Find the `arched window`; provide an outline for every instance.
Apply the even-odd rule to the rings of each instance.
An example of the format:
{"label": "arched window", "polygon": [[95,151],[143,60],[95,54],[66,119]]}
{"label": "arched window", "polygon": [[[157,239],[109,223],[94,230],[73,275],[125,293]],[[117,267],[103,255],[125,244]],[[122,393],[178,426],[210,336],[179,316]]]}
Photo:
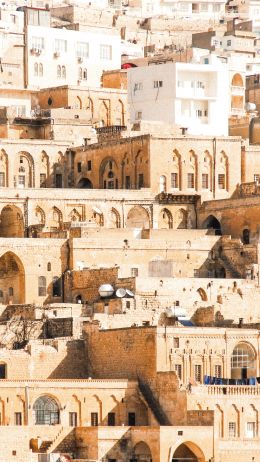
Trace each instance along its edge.
{"label": "arched window", "polygon": [[34,76],[38,76],[38,63],[34,63]]}
{"label": "arched window", "polygon": [[243,243],[245,244],[249,244],[250,242],[250,230],[248,229],[244,229],[243,232]]}
{"label": "arched window", "polygon": [[256,356],[252,346],[246,343],[240,342],[234,349],[231,358],[231,378],[244,379],[256,376],[256,367],[255,362]]}
{"label": "arched window", "polygon": [[66,79],[66,67],[64,66],[62,66],[62,79]]}
{"label": "arched window", "polygon": [[56,401],[52,398],[48,396],[42,396],[36,400],[33,406],[34,416],[34,420],[36,425],[50,425],[59,424],[60,416],[59,406]]}
{"label": "arched window", "polygon": [[54,278],[53,276],[53,296],[56,297],[60,297],[61,295],[61,279],[59,277],[55,276]]}
{"label": "arched window", "polygon": [[57,67],[57,78],[61,78],[61,67],[59,64]]}
{"label": "arched window", "polygon": [[47,264],[47,271],[51,271],[51,264],[49,261]]}
{"label": "arched window", "polygon": [[38,296],[46,296],[46,277],[42,276],[38,277]]}
{"label": "arched window", "polygon": [[39,65],[39,76],[42,77],[43,75],[43,65],[41,62]]}
{"label": "arched window", "polygon": [[9,296],[13,296],[14,295],[14,291],[13,287],[9,287],[8,292]]}

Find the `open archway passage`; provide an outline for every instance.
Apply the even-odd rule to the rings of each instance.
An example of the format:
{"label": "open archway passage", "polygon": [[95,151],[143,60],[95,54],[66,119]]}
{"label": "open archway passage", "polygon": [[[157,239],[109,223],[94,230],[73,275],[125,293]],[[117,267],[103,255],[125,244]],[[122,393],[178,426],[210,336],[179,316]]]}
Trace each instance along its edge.
{"label": "open archway passage", "polygon": [[93,189],[93,185],[91,181],[87,178],[83,178],[78,182],[77,187],[77,188],[86,189]]}
{"label": "open archway passage", "polygon": [[20,238],[24,237],[24,228],[23,215],[21,211],[18,207],[9,205],[3,208],[0,217],[0,237],[20,237]]}
{"label": "open archway passage", "polygon": [[214,229],[215,231],[215,235],[222,235],[221,225],[219,221],[215,216],[211,215],[204,221],[203,228],[206,229]]}
{"label": "open archway passage", "polygon": [[48,396],[43,396],[39,398],[38,398],[34,404],[33,408],[34,412],[35,422],[36,425],[48,425],[59,424],[59,407],[56,401],[52,398]]}
{"label": "open archway passage", "polygon": [[173,455],[172,462],[204,462],[206,458],[202,457],[198,457],[187,445],[183,443],[176,449]]}
{"label": "open archway passage", "polygon": [[25,273],[24,268],[20,260],[16,255],[11,252],[8,252],[0,257],[0,299],[1,303],[5,304],[12,303],[17,304],[21,304],[25,302]]}

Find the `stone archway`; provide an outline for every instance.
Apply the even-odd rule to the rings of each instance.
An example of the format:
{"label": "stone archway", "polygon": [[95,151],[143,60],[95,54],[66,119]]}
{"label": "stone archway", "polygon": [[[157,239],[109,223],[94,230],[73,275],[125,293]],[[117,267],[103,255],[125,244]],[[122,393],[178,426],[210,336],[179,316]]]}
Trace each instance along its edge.
{"label": "stone archway", "polygon": [[180,444],[172,453],[170,460],[170,462],[206,462],[205,459],[203,452],[195,443],[191,442],[187,442]]}
{"label": "stone archway", "polygon": [[19,238],[24,238],[24,224],[22,211],[17,207],[13,205],[7,205],[2,209],[0,217],[0,237],[6,237],[10,238],[14,237]]}
{"label": "stone archway", "polygon": [[82,179],[78,182],[77,187],[77,188],[84,189],[93,189],[93,185],[91,181],[87,178],[80,178]]}
{"label": "stone archway", "polygon": [[150,449],[146,442],[141,441],[136,444],[133,450],[133,454],[132,459],[136,461],[137,462],[141,461],[144,462],[151,462],[152,458],[152,454]]}
{"label": "stone archway", "polygon": [[149,213],[141,206],[134,206],[128,213],[126,223],[126,227],[129,228],[134,228],[149,229],[150,227]]}
{"label": "stone archway", "polygon": [[202,228],[205,229],[214,229],[215,231],[215,235],[222,235],[221,225],[219,221],[215,216],[211,215],[210,214],[204,222],[203,221]]}
{"label": "stone archway", "polygon": [[255,377],[257,375],[256,360],[256,353],[252,345],[246,342],[239,342],[235,347],[232,353],[231,360],[231,379],[246,379],[251,377]]}
{"label": "stone archway", "polygon": [[171,213],[167,208],[163,208],[160,213],[159,217],[159,221],[158,226],[159,224],[159,229],[172,229],[173,227],[173,218]]}
{"label": "stone archway", "polygon": [[7,252],[0,257],[0,289],[2,297],[1,298],[1,302],[6,304],[10,303],[19,304],[25,303],[25,272],[24,267],[20,259],[13,252]]}

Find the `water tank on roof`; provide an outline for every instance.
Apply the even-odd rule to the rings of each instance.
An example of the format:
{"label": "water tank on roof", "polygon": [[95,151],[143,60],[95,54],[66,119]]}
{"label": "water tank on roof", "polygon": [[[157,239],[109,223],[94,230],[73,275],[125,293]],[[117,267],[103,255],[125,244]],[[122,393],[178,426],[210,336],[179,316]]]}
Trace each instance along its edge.
{"label": "water tank on roof", "polygon": [[246,102],[245,108],[247,112],[254,111],[256,110],[256,104],[254,103],[248,102],[247,104]]}
{"label": "water tank on roof", "polygon": [[119,288],[118,290],[117,288],[116,295],[118,298],[122,298],[125,297],[126,293],[126,290],[123,288]]}
{"label": "water tank on roof", "polygon": [[112,285],[108,284],[103,284],[99,287],[98,291],[100,296],[101,297],[103,298],[112,296],[114,292],[114,289]]}
{"label": "water tank on roof", "polygon": [[185,317],[187,314],[185,309],[179,307],[175,307],[174,306],[166,308],[165,313],[167,317]]}

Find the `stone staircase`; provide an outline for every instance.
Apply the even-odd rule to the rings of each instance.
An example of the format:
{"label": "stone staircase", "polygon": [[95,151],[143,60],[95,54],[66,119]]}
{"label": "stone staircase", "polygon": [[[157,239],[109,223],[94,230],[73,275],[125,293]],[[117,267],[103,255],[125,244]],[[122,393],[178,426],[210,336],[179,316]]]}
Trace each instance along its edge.
{"label": "stone staircase", "polygon": [[219,258],[219,261],[221,261],[226,270],[226,276],[230,278],[240,279],[242,277],[241,273],[237,270],[233,264],[225,255],[221,255],[221,258]]}
{"label": "stone staircase", "polygon": [[73,427],[62,427],[61,429],[51,444],[48,448],[47,453],[57,452],[66,453],[71,453],[75,452],[76,448],[75,435],[75,431]]}
{"label": "stone staircase", "polygon": [[141,380],[142,379],[138,378],[139,388],[143,396],[149,407],[153,413],[156,419],[161,426],[167,426],[171,425],[167,416],[161,407],[159,401],[155,398],[153,393],[149,385]]}
{"label": "stone staircase", "polygon": [[42,454],[47,453],[53,442],[51,441],[43,441],[40,447],[38,452]]}

